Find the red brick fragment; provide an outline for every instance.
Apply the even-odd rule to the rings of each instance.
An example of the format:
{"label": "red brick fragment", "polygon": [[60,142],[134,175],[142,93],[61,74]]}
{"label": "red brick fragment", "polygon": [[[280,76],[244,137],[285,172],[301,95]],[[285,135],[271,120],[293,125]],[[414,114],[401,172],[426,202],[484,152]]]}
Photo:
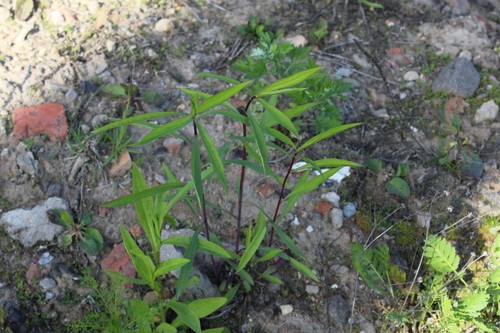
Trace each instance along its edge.
{"label": "red brick fragment", "polygon": [[263,184],[257,187],[257,191],[263,198],[267,198],[274,194],[275,193],[275,189],[273,185],[269,184]]}
{"label": "red brick fragment", "polygon": [[320,215],[324,217],[328,215],[331,210],[332,210],[334,206],[332,203],[325,201],[321,201],[316,204],[316,210]]}
{"label": "red brick fragment", "polygon": [[[104,269],[120,273],[128,277],[132,278],[136,278],[136,271],[131,259],[127,252],[126,252],[123,242],[116,245],[111,251],[108,256],[101,261],[101,268]],[[131,283],[127,282],[124,286],[132,287]]]}
{"label": "red brick fragment", "polygon": [[13,122],[13,129],[16,140],[40,134],[44,134],[48,136],[51,141],[64,141],[64,140],[68,134],[68,126],[66,117],[64,113],[64,107],[60,104],[53,103],[51,104],[44,104],[36,106],[16,108],[13,112],[12,118]]}

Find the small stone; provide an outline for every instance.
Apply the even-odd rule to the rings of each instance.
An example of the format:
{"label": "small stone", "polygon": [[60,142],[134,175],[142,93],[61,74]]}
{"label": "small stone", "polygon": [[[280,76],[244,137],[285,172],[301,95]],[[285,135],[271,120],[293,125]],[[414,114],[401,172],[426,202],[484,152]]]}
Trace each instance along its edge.
{"label": "small stone", "polygon": [[7,141],[7,134],[5,126],[5,122],[2,120],[0,120],[0,145],[2,145],[6,143]]}
{"label": "small stone", "polygon": [[107,115],[103,114],[98,114],[92,118],[91,123],[92,128],[96,129],[102,126],[108,122],[109,118]]}
{"label": "small stone", "polygon": [[12,116],[13,122],[13,129],[16,140],[40,134],[44,134],[48,136],[51,141],[64,141],[64,140],[68,134],[68,127],[63,105],[53,103],[55,104],[45,104],[29,107],[23,107],[15,109]]}
{"label": "small stone", "polygon": [[45,277],[40,280],[39,285],[44,291],[50,290],[56,288],[57,284],[57,282],[53,279],[49,277]]}
{"label": "small stone", "polygon": [[325,306],[327,307],[327,311],[330,318],[336,322],[342,325],[347,325],[351,314],[349,305],[346,299],[342,295],[338,294],[325,302]]}
{"label": "small stone", "polygon": [[[22,151],[24,152],[19,152],[18,156],[17,154],[16,162],[20,170],[27,174],[31,176],[35,176],[39,174],[40,169],[39,167],[39,163],[34,157],[33,153],[30,151]],[[22,144],[21,142],[20,145]]]}
{"label": "small stone", "polygon": [[293,312],[293,306],[288,304],[284,305],[282,305],[280,306],[281,314],[283,315],[287,315]]}
{"label": "small stone", "polygon": [[442,92],[449,93],[464,97],[472,96],[477,89],[480,83],[480,76],[472,63],[464,58],[460,57],[455,59],[443,69],[433,83],[432,88],[433,92]]}
{"label": "small stone", "polygon": [[340,229],[342,227],[343,223],[343,213],[342,209],[337,208],[333,208],[330,214],[332,223],[334,228],[336,229]]}
{"label": "small stone", "polygon": [[465,58],[466,59],[470,61],[472,61],[472,53],[468,50],[463,50],[459,53],[459,57]]}
{"label": "small stone", "polygon": [[76,90],[72,88],[71,88],[66,92],[65,96],[66,100],[68,103],[72,103],[75,102],[78,97],[78,94]]}
{"label": "small stone", "polygon": [[378,118],[380,118],[384,120],[389,120],[390,118],[389,113],[388,115],[387,109],[383,108],[381,109],[379,109],[371,111],[371,114]]}
{"label": "small stone", "polygon": [[349,202],[344,206],[343,211],[344,216],[349,218],[350,217],[354,216],[356,213],[356,206],[354,203],[350,202]]}
{"label": "small stone", "polygon": [[184,142],[183,140],[175,137],[167,137],[163,142],[162,144],[165,149],[167,149],[168,152],[176,153],[176,154],[180,153],[180,152],[182,145]]}
{"label": "small stone", "polygon": [[477,123],[478,123],[491,120],[492,122],[497,116],[499,111],[499,107],[495,102],[493,99],[482,104],[478,110],[477,110],[473,120]]}
{"label": "small stone", "polygon": [[45,299],[48,300],[49,300],[53,299],[56,295],[55,293],[51,291],[47,291],[45,295]]}
{"label": "small stone", "polygon": [[52,24],[56,26],[61,26],[65,23],[65,19],[61,12],[60,12],[56,10],[52,10],[49,15],[49,19]]}
{"label": "small stone", "polygon": [[156,22],[154,28],[157,32],[166,32],[170,31],[173,27],[173,23],[171,19],[165,18],[163,18]]}
{"label": "small stone", "polygon": [[292,219],[292,224],[297,226],[300,225],[300,222],[297,216],[294,216],[293,221]]}
{"label": "small stone", "polygon": [[344,67],[340,67],[342,68],[337,69],[335,73],[336,76],[338,77],[347,78],[351,76],[352,74],[352,70],[348,68]]}
{"label": "small stone", "polygon": [[419,74],[415,71],[409,71],[404,74],[403,79],[406,81],[415,81],[419,79]]}
{"label": "small stone", "polygon": [[157,59],[159,57],[158,53],[156,53],[153,49],[149,48],[146,50],[146,54],[148,58],[153,59]]}
{"label": "small stone", "polygon": [[306,230],[308,233],[312,233],[314,230],[314,229],[310,224],[306,229]]}
{"label": "small stone", "polygon": [[315,285],[307,285],[306,288],[306,293],[311,294],[317,294],[319,291],[319,287]]}
{"label": "small stone", "polygon": [[292,36],[286,37],[283,39],[289,42],[296,47],[299,47],[306,46],[308,42],[306,37],[305,37],[302,35],[294,35],[296,36]]}
{"label": "small stone", "polygon": [[112,40],[108,39],[107,39],[105,43],[106,49],[110,53],[114,51],[116,46],[116,42]]}
{"label": "small stone", "polygon": [[47,191],[46,193],[48,197],[58,196],[61,194],[62,186],[58,184],[50,184],[48,187]]}
{"label": "small stone", "polygon": [[323,194],[322,193],[321,199],[325,200],[333,204],[333,205],[338,207],[339,205],[340,198],[338,194],[335,192],[328,192]]}
{"label": "small stone", "polygon": [[352,56],[352,60],[363,69],[370,69],[372,66],[370,62],[365,58],[357,54],[355,54]]}
{"label": "small stone", "polygon": [[46,265],[53,261],[54,257],[48,252],[44,252],[41,256],[39,260],[38,261],[39,265]]}
{"label": "small stone", "polygon": [[257,191],[263,198],[267,198],[271,196],[276,192],[274,186],[271,184],[263,184],[257,187]]}
{"label": "small stone", "polygon": [[323,217],[328,215],[331,210],[334,206],[331,202],[321,201],[316,204],[316,211]]}
{"label": "small stone", "polygon": [[127,151],[121,153],[111,167],[109,171],[109,176],[112,177],[120,177],[124,176],[127,171],[132,167],[132,163],[130,155]]}

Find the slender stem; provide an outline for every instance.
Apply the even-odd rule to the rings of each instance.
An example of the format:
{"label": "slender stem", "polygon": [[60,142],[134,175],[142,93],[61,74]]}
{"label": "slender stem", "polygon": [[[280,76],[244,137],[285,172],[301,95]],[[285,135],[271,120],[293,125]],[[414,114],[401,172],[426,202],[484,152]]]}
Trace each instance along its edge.
{"label": "slender stem", "polygon": [[[239,253],[240,236],[241,228],[242,210],[243,194],[243,190],[245,175],[246,168],[243,164],[241,167],[240,176],[238,196],[237,216],[236,237],[235,253]],[[248,111],[249,106],[256,97],[257,96],[252,96],[247,103],[244,109],[240,108],[238,110],[242,115],[246,116]],[[247,160],[247,151],[245,145],[243,145],[242,160]],[[247,137],[247,126],[243,121],[242,125],[243,133],[243,137]]]}
{"label": "slender stem", "polygon": [[[276,223],[277,218],[279,213],[280,207],[283,200],[284,192],[286,184],[288,178],[291,173],[294,162],[295,164],[296,155],[297,157],[297,152],[295,152],[293,156],[286,174],[284,180],[283,180],[281,189],[278,202],[276,206],[275,212],[273,218],[273,223]],[[272,228],[270,233],[269,244],[267,245],[271,246],[273,241],[274,232],[274,228]]]}

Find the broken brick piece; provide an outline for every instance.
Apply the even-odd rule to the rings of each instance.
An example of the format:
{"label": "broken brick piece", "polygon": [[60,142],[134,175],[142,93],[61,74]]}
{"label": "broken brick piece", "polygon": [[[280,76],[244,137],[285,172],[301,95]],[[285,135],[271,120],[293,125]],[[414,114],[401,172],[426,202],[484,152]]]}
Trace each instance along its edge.
{"label": "broken brick piece", "polygon": [[16,140],[40,134],[44,134],[48,136],[51,141],[64,141],[64,140],[68,134],[68,126],[66,117],[64,113],[64,106],[60,104],[52,103],[50,104],[44,104],[36,106],[16,108],[13,112],[12,118],[13,122],[13,130]]}
{"label": "broken brick piece", "polygon": [[[132,278],[136,278],[136,271],[131,259],[126,250],[123,243],[123,242],[114,246],[108,256],[101,261],[101,268],[115,272],[118,272],[128,277]],[[124,285],[129,288],[133,285],[128,282]]]}
{"label": "broken brick piece", "polygon": [[333,208],[334,206],[332,203],[324,201],[321,201],[316,204],[316,210],[320,215],[324,217],[328,215]]}

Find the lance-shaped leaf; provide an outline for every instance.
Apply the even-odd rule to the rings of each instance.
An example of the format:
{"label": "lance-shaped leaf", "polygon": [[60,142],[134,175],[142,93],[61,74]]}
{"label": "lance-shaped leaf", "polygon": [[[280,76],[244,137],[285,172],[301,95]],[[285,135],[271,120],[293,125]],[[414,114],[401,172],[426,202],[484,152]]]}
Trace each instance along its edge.
{"label": "lance-shaped leaf", "polygon": [[268,128],[266,129],[269,133],[269,134],[291,147],[295,149],[296,149],[296,147],[292,140],[287,136],[279,131],[273,128]]}
{"label": "lance-shaped leaf", "polygon": [[199,105],[197,107],[197,113],[200,114],[212,108],[225,102],[240,91],[254,81],[247,81],[234,86],[220,92],[208,98]]}
{"label": "lance-shaped leaf", "polygon": [[190,241],[190,243],[185,252],[184,258],[191,260],[187,264],[182,267],[180,271],[179,277],[176,284],[176,300],[180,297],[188,286],[193,270],[193,264],[196,253],[198,247],[199,235],[201,229],[199,227],[195,232]]}
{"label": "lance-shaped leaf", "polygon": [[174,132],[181,129],[187,125],[192,121],[192,116],[188,115],[188,116],[183,117],[167,123],[154,129],[140,140],[140,141],[129,146],[134,147],[143,145]]}
{"label": "lance-shaped leaf", "polygon": [[[221,258],[229,259],[234,258],[238,258],[238,255],[228,251],[222,247],[214,243],[203,238],[198,238],[198,250],[202,252],[208,253]],[[177,237],[172,237],[162,241],[162,245],[169,244],[186,248],[190,245],[191,241],[191,237],[181,236],[175,236]]]}
{"label": "lance-shaped leaf", "polygon": [[274,95],[291,93],[296,92],[301,92],[307,89],[305,88],[283,88],[285,89],[280,89],[271,91],[261,92],[259,94],[260,97],[266,96],[270,96]]}
{"label": "lance-shaped leaf", "polygon": [[290,264],[297,270],[311,279],[316,282],[319,282],[319,280],[315,273],[308,267],[299,261],[291,257],[290,258]]}
{"label": "lance-shaped leaf", "polygon": [[174,270],[178,269],[187,264],[191,260],[184,258],[171,258],[173,259],[166,260],[161,263],[155,271],[154,274],[154,278],[164,275]]}
{"label": "lance-shaped leaf", "polygon": [[173,189],[180,188],[187,185],[186,183],[178,182],[171,182],[152,187],[139,192],[131,193],[133,194],[123,196],[103,204],[100,206],[107,207],[117,207],[124,206],[131,203],[134,203],[142,199],[163,193]]}
{"label": "lance-shaped leaf", "polygon": [[254,135],[259,155],[259,158],[263,168],[263,170],[268,170],[268,157],[267,144],[263,133],[261,129],[259,124],[256,121],[251,114],[249,114],[248,119]]}
{"label": "lance-shaped leaf", "polygon": [[227,191],[228,186],[226,177],[224,169],[224,164],[214,143],[207,131],[202,124],[197,121],[195,121],[202,141],[214,170],[220,181],[224,189]]}
{"label": "lance-shaped leaf", "polygon": [[183,114],[178,112],[151,112],[153,113],[148,113],[130,117],[113,122],[106,125],[98,128],[92,131],[91,134],[98,134],[108,130],[116,128],[122,126],[138,123],[145,121],[170,116]]}
{"label": "lance-shaped leaf", "polygon": [[318,142],[328,138],[332,136],[342,132],[353,127],[360,125],[362,123],[355,123],[351,124],[348,124],[335,127],[321,133],[317,135],[306,141],[303,145],[298,148],[298,152],[299,152],[317,143]]}
{"label": "lance-shaped leaf", "polygon": [[180,302],[174,301],[173,300],[166,302],[166,305],[172,309],[178,316],[180,320],[179,324],[183,323],[197,333],[201,333],[201,325],[199,319],[194,311],[187,305]]}
{"label": "lance-shaped leaf", "polygon": [[353,167],[359,167],[363,165],[358,164],[358,163],[346,160],[333,158],[328,158],[319,160],[309,162],[293,170],[296,172],[310,168],[318,169],[323,168],[328,168],[348,166]]}
{"label": "lance-shaped leaf", "polygon": [[241,258],[241,259],[237,266],[236,273],[238,273],[245,268],[248,263],[254,256],[261,244],[266,234],[265,217],[263,213],[259,213],[253,236]]}
{"label": "lance-shaped leaf", "polygon": [[318,188],[322,183],[326,181],[337,172],[342,168],[338,167],[337,168],[333,168],[319,175],[314,177],[309,181],[305,183],[295,187],[294,190],[285,198],[287,199],[296,195],[300,194],[304,194],[312,191]]}
{"label": "lance-shaped leaf", "polygon": [[235,84],[233,85],[239,84],[239,81],[236,80],[226,76],[210,73],[201,73],[197,76],[211,78],[219,80],[230,84]]}
{"label": "lance-shaped leaf", "polygon": [[199,148],[199,143],[198,138],[196,135],[193,139],[192,153],[191,168],[194,185],[198,202],[200,208],[203,207],[203,203],[204,199],[203,194],[203,189],[201,173],[201,160]]}
{"label": "lance-shaped leaf", "polygon": [[258,101],[264,106],[266,110],[270,112],[274,118],[278,121],[278,123],[284,127],[289,131],[296,137],[299,137],[298,131],[289,118],[282,112],[277,108],[266,101],[264,99],[258,98]]}
{"label": "lance-shaped leaf", "polygon": [[315,67],[310,69],[302,71],[287,77],[279,80],[263,88],[256,96],[261,96],[261,95],[269,92],[283,89],[291,87],[296,85],[302,82],[318,71],[324,67]]}

